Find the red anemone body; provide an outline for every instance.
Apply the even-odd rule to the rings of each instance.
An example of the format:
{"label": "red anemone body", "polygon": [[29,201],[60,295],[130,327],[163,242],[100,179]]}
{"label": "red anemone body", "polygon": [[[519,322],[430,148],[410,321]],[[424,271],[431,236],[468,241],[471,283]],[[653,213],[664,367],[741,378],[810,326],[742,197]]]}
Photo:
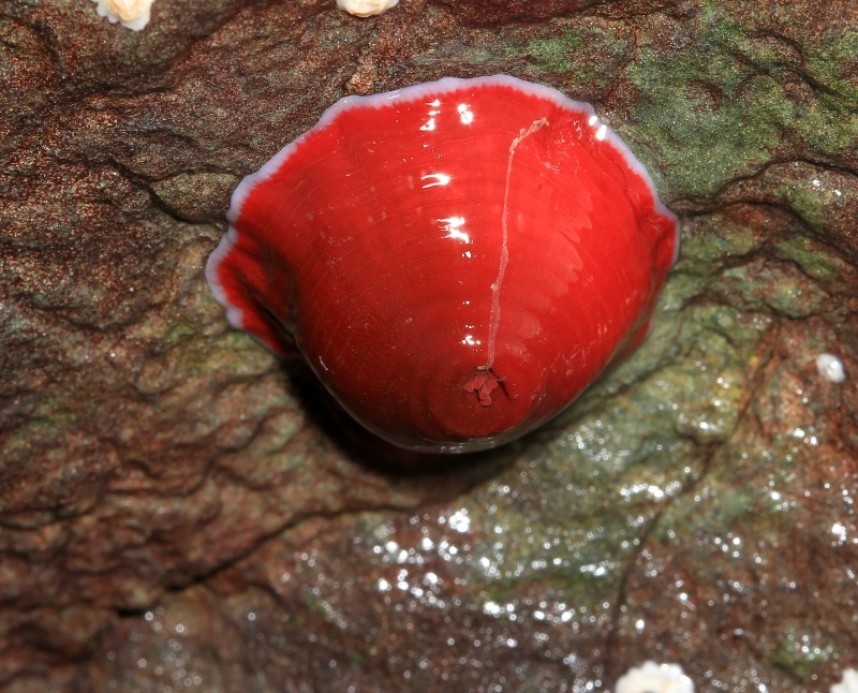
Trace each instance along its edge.
{"label": "red anemone body", "polygon": [[572,101],[553,89],[502,76],[463,80],[450,78],[372,97],[347,97],[330,108],[314,128],[291,143],[237,188],[229,214],[231,228],[209,261],[207,277],[232,324],[253,334],[277,354],[299,349],[324,385],[357,420],[379,436],[409,449],[459,452],[495,446],[526,433],[560,412],[620,353],[631,350],[645,334],[656,297],[675,258],[678,242],[676,218],[662,205],[644,168],[586,104]]}

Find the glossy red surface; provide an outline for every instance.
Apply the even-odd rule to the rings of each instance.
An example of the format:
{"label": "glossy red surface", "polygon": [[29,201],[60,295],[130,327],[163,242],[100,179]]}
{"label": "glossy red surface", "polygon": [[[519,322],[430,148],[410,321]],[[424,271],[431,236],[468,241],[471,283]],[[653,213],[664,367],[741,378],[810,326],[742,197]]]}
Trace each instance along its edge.
{"label": "glossy red surface", "polygon": [[491,447],[523,435],[559,413],[620,353],[643,339],[655,298],[677,253],[676,218],[661,205],[646,172],[615,135],[598,121],[591,108],[546,87],[500,76],[465,80],[447,79],[377,96],[346,98],[327,110],[318,125],[283,150],[237,188],[229,215],[232,227],[208,262],[207,275],[216,296],[228,309],[228,319],[281,355],[297,347],[329,391],[367,428],[397,445],[414,449],[456,452]]}

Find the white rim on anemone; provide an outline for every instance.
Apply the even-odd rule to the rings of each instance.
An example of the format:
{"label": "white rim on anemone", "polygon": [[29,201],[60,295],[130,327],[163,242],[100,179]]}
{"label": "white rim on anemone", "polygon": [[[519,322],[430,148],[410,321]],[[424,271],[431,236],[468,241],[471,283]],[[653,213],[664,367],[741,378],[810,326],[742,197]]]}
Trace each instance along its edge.
{"label": "white rim on anemone", "polygon": [[499,74],[485,77],[467,78],[447,77],[387,92],[363,96],[355,95],[344,97],[326,109],[313,127],[286,145],[269,160],[256,172],[245,177],[233,193],[228,218],[231,224],[240,215],[241,207],[250,189],[276,172],[284,162],[312,132],[325,128],[343,112],[356,108],[382,108],[393,103],[405,103],[422,99],[430,95],[444,94],[475,87],[500,86],[552,101],[563,108],[586,115],[589,125],[602,133],[599,138],[609,143],[621,153],[632,170],[645,180],[653,195],[656,211],[674,219],[675,215],[661,202],[651,177],[643,165],[628,147],[612,129],[601,121],[591,104],[571,99],[558,90],[548,86],[530,82],[509,75]]}

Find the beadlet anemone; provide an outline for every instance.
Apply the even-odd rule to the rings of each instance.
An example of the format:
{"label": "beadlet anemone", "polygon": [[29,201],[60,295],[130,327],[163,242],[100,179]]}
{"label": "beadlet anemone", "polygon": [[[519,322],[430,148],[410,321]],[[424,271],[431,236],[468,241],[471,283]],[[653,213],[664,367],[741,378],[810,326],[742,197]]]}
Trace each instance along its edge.
{"label": "beadlet anemone", "polygon": [[618,356],[631,351],[645,336],[656,298],[678,251],[677,219],[663,206],[645,169],[588,104],[573,101],[554,89],[500,75],[471,79],[447,78],[383,94],[344,98],[325,111],[317,125],[284,148],[236,188],[228,215],[231,226],[207,264],[207,279],[231,324],[252,334],[276,354],[299,352],[332,395],[367,429],[398,446],[421,451],[466,452],[497,446],[527,433],[558,414]]}

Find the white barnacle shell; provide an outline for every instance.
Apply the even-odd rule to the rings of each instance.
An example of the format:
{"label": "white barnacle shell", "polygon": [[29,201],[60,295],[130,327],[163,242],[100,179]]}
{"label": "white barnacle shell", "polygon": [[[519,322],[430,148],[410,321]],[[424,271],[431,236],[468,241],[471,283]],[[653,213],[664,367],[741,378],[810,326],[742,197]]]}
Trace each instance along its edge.
{"label": "white barnacle shell", "polygon": [[630,669],[616,684],[615,693],[694,693],[694,688],[692,681],[683,671],[680,666],[673,664],[658,664],[652,661],[646,661],[643,665]]}
{"label": "white barnacle shell", "polygon": [[851,668],[844,670],[841,682],[830,687],[830,693],[858,693],[858,670]]}
{"label": "white barnacle shell", "polygon": [[398,4],[399,0],[337,0],[337,7],[342,10],[356,16],[363,17],[367,17],[380,14],[392,8]]}
{"label": "white barnacle shell", "polygon": [[99,16],[105,17],[112,23],[120,23],[125,27],[135,31],[140,31],[148,24],[150,17],[150,11],[154,0],[91,0],[97,4],[96,10]]}
{"label": "white barnacle shell", "polygon": [[819,375],[826,381],[832,383],[841,383],[845,381],[846,375],[842,361],[835,355],[828,353],[821,353],[816,358],[816,364]]}

